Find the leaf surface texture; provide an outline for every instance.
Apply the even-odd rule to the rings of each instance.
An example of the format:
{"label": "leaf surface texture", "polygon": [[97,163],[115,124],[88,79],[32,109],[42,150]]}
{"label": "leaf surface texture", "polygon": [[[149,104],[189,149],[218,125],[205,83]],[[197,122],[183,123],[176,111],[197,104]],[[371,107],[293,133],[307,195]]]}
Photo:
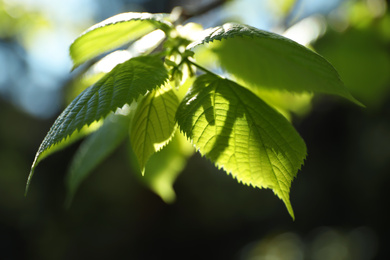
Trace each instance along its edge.
{"label": "leaf surface texture", "polygon": [[78,130],[99,120],[106,116],[111,112],[123,107],[126,104],[130,104],[140,96],[164,84],[168,77],[167,72],[162,62],[158,57],[152,56],[146,56],[142,57],[136,57],[118,65],[109,73],[92,86],[88,88],[75,98],[56,120],[41,144],[36,155],[27,183],[28,187],[35,168],[39,161],[51,153],[46,152],[53,146],[64,140]]}
{"label": "leaf surface texture", "polygon": [[202,38],[187,47],[190,49],[200,45],[212,52],[223,69],[224,69],[247,87],[255,89],[259,88],[284,90],[301,93],[302,92],[315,92],[338,95],[348,99],[357,104],[363,105],[352,96],[344,85],[334,67],[325,59],[321,56],[307,48],[291,40],[274,33],[263,31],[253,27],[245,25],[231,23],[227,23],[222,26],[208,29]]}
{"label": "leaf surface texture", "polygon": [[218,166],[234,176],[239,182],[256,187],[272,189],[279,198],[283,200],[290,214],[294,219],[294,216],[289,197],[291,183],[301,166],[306,155],[306,147],[304,142],[289,122],[282,116],[250,91],[231,81],[210,74],[206,74],[199,77],[180,105],[176,116],[181,130],[193,143],[198,150]]}
{"label": "leaf surface texture", "polygon": [[167,83],[167,85],[152,91],[141,101],[135,113],[130,134],[131,145],[136,156],[141,170],[143,171],[147,161],[151,155],[158,151],[169,142],[174,132],[176,124],[175,118],[175,114],[179,104],[179,100],[171,87]]}
{"label": "leaf surface texture", "polygon": [[163,14],[137,13],[128,12],[130,13],[122,13],[105,20],[89,28],[77,38],[75,40],[70,47],[70,54],[75,68],[86,61],[96,57],[101,54],[114,49],[139,38],[157,28],[160,29],[166,29],[172,25],[164,19],[169,15]]}

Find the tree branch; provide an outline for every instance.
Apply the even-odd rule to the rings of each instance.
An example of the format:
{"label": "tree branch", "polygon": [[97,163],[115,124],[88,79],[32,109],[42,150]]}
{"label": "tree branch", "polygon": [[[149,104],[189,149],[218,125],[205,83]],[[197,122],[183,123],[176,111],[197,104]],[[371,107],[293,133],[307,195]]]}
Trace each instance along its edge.
{"label": "tree branch", "polygon": [[176,7],[172,10],[172,14],[174,12],[178,12],[179,14],[179,20],[178,18],[177,22],[181,23],[193,17],[199,16],[204,14],[208,12],[221,6],[227,2],[227,0],[214,0],[216,1],[212,1],[210,4],[203,6],[202,6],[196,10],[190,11],[182,7]]}

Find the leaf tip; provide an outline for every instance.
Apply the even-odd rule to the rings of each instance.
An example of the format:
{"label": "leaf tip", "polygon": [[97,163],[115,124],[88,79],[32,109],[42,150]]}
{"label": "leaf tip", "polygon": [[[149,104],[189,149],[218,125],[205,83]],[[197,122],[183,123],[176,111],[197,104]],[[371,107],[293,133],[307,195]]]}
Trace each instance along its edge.
{"label": "leaf tip", "polygon": [[159,197],[165,202],[163,203],[169,204],[173,204],[176,200],[176,195],[173,189],[171,188],[166,187],[166,188],[162,190],[157,188],[155,188],[154,192],[156,192]]}
{"label": "leaf tip", "polygon": [[286,205],[288,211],[293,221],[295,221],[295,216],[294,212],[290,203],[288,204],[290,205]]}
{"label": "leaf tip", "polygon": [[351,100],[357,105],[363,108],[366,108],[366,106],[358,100],[353,97],[352,98]]}
{"label": "leaf tip", "polygon": [[27,197],[27,194],[29,190],[29,188],[31,181],[32,177],[34,173],[35,166],[33,165],[30,171],[27,181],[26,185],[25,190],[24,196]]}
{"label": "leaf tip", "polygon": [[[281,197],[280,194],[276,193],[276,194],[284,203],[288,212],[294,222],[295,220],[295,216],[291,203],[290,199],[289,194],[282,193],[284,194]],[[275,193],[275,190],[274,191]]]}
{"label": "leaf tip", "polygon": [[79,66],[80,65],[73,62],[72,68],[71,68],[70,72],[72,72],[78,68]]}

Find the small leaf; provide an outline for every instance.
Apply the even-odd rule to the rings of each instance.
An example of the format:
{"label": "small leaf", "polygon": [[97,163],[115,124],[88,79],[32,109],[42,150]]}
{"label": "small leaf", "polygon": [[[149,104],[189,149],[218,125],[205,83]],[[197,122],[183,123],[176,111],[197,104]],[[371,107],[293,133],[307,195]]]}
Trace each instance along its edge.
{"label": "small leaf", "polygon": [[187,47],[190,49],[202,44],[206,49],[211,50],[220,64],[226,71],[234,76],[239,82],[252,89],[263,88],[292,91],[293,92],[315,92],[338,95],[348,99],[356,104],[361,105],[348,91],[340,79],[338,73],[330,63],[321,56],[307,48],[291,40],[276,34],[264,31],[245,25],[229,23],[209,30],[202,39]]}
{"label": "small leaf", "polygon": [[181,103],[176,116],[180,128],[193,143],[197,149],[219,167],[232,174],[239,182],[261,188],[270,188],[285,204],[291,216],[294,216],[289,197],[291,183],[301,166],[306,155],[306,147],[303,140],[287,120],[250,91],[229,80],[220,78],[209,73],[198,78],[188,94]]}
{"label": "small leaf", "polygon": [[157,89],[149,93],[140,103],[135,113],[130,134],[131,145],[136,156],[141,170],[143,172],[147,161],[152,154],[158,151],[170,141],[174,132],[176,124],[175,119],[175,115],[179,102],[178,98],[170,86],[168,84],[165,86]]}
{"label": "small leaf", "polygon": [[177,67],[177,64],[173,61],[172,61],[167,58],[166,57],[165,62],[166,64],[171,67]]}
{"label": "small leaf", "polygon": [[166,21],[167,15],[163,14],[137,13],[130,13],[122,13],[107,19],[89,28],[77,38],[75,40],[70,47],[70,54],[75,68],[86,61],[98,56],[103,53],[114,49],[132,41],[152,31],[157,28],[166,30],[172,25]]}
{"label": "small leaf", "polygon": [[[176,197],[173,187],[173,185],[177,178],[184,168],[189,157],[193,154],[194,150],[192,146],[181,133],[177,132],[169,143],[164,148],[152,155],[146,164],[145,169],[145,175],[137,174],[141,183],[142,183],[158,195],[167,203],[173,203]],[[138,165],[134,154],[131,150],[130,156],[133,157],[131,167],[136,171],[140,171],[136,165]]]}
{"label": "small leaf", "polygon": [[79,186],[97,166],[101,162],[110,155],[113,150],[124,140],[127,135],[129,126],[130,119],[130,115],[114,114],[110,114],[104,121],[102,127],[92,135],[84,142],[82,144],[73,158],[70,168],[67,174],[67,188],[68,192],[67,197],[67,205],[69,206]]}
{"label": "small leaf", "polygon": [[76,131],[108,115],[110,112],[122,107],[126,104],[130,104],[141,95],[144,95],[147,91],[151,91],[155,88],[164,84],[168,77],[168,73],[160,59],[153,56],[147,56],[143,57],[136,57],[116,66],[111,72],[107,74],[95,84],[85,90],[71,102],[71,103],[61,114],[56,120],[41,144],[39,148],[32,166],[27,183],[26,193],[35,168],[40,161],[48,155],[47,151],[53,146],[61,142]]}

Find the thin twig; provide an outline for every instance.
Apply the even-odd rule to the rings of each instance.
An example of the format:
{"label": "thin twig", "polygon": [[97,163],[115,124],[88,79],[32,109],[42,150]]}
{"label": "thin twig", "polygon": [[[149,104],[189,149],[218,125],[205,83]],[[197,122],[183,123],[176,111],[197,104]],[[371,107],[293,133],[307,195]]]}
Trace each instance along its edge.
{"label": "thin twig", "polygon": [[199,16],[204,14],[221,6],[227,2],[227,0],[217,0],[213,1],[209,4],[201,7],[196,10],[192,11],[190,11],[184,8],[180,7],[181,8],[180,12],[181,11],[180,17],[178,22],[182,23],[183,22],[193,17]]}

